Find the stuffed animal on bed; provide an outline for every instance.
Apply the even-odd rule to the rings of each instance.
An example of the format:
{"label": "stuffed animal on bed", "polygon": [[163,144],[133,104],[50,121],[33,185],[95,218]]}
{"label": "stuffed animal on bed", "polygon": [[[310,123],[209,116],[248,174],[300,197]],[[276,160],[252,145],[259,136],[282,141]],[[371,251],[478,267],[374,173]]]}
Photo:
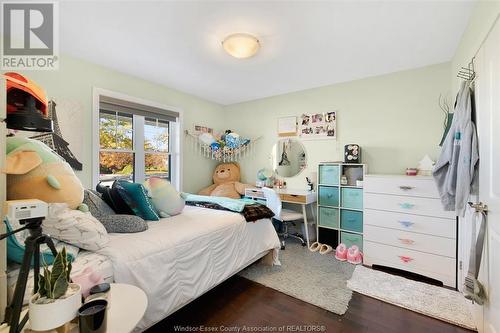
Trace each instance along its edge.
{"label": "stuffed animal on bed", "polygon": [[67,203],[71,209],[79,208],[85,211],[85,206],[81,206],[84,195],[84,189],[80,181],[73,171],[69,164],[42,142],[32,139],[21,137],[8,137],[6,141],[6,168],[4,171],[7,175],[7,200],[34,199],[38,199],[50,203]]}
{"label": "stuffed animal on bed", "polygon": [[163,218],[180,214],[185,206],[185,195],[177,191],[174,186],[170,184],[167,180],[156,177],[151,177],[143,184],[148,193],[148,196],[151,200],[159,216]]}
{"label": "stuffed animal on bed", "polygon": [[214,196],[226,197],[235,199],[239,199],[244,193],[246,188],[251,187],[251,185],[242,183],[240,181],[240,168],[238,164],[234,163],[222,163],[217,166],[213,175],[213,180],[214,184],[198,192],[199,195]]}

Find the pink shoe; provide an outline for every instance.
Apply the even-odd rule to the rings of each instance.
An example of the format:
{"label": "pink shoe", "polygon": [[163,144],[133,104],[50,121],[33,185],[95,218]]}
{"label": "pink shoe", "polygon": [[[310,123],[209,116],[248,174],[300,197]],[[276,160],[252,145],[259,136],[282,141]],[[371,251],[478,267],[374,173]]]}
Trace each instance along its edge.
{"label": "pink shoe", "polygon": [[363,257],[362,253],[360,252],[358,247],[356,245],[352,245],[347,251],[347,260],[349,263],[357,265],[362,263]]}
{"label": "pink shoe", "polygon": [[347,249],[345,245],[346,244],[340,243],[337,247],[336,249],[335,258],[341,261],[346,261],[347,259]]}

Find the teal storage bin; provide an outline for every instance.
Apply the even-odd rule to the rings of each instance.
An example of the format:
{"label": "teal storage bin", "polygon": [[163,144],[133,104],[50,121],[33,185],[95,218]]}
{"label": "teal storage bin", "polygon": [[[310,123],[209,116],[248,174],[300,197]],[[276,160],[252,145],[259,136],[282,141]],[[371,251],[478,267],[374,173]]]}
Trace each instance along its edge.
{"label": "teal storage bin", "polygon": [[340,215],[340,221],[341,229],[353,231],[362,233],[363,231],[363,212],[342,209]]}
{"label": "teal storage bin", "polygon": [[339,165],[320,165],[319,168],[319,184],[332,185],[339,185],[339,181],[340,167]]}
{"label": "teal storage bin", "polygon": [[319,205],[321,205],[337,207],[339,206],[339,188],[337,187],[323,186],[319,186],[318,194],[319,200]]}
{"label": "teal storage bin", "polygon": [[338,228],[339,226],[339,210],[335,208],[319,207],[319,225],[321,226],[333,228]]}
{"label": "teal storage bin", "polygon": [[341,243],[345,244],[347,248],[351,247],[353,245],[357,245],[361,252],[363,249],[363,240],[362,235],[345,232],[341,232],[341,237],[340,235]]}
{"label": "teal storage bin", "polygon": [[363,191],[362,189],[350,188],[342,188],[342,207],[348,208],[359,209],[363,209]]}

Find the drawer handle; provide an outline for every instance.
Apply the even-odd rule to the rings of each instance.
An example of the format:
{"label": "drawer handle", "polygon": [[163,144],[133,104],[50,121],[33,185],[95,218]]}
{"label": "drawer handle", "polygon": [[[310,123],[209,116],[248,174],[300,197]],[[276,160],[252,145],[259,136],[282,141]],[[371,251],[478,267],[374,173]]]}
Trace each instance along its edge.
{"label": "drawer handle", "polygon": [[408,263],[414,260],[414,259],[408,256],[399,256],[400,260],[405,263]]}
{"label": "drawer handle", "polygon": [[414,240],[405,238],[398,238],[399,241],[403,244],[409,245],[413,245],[415,242]]}
{"label": "drawer handle", "polygon": [[327,194],[327,198],[331,199],[333,196],[333,194]]}
{"label": "drawer handle", "polygon": [[400,224],[406,228],[408,228],[412,226],[413,224],[414,226],[414,223],[409,221],[399,220],[401,221],[398,221]]}
{"label": "drawer handle", "polygon": [[399,206],[404,209],[411,209],[416,205],[409,203],[399,203]]}
{"label": "drawer handle", "polygon": [[413,186],[409,186],[403,185],[398,187],[401,188],[399,189],[406,191],[414,189],[414,188]]}

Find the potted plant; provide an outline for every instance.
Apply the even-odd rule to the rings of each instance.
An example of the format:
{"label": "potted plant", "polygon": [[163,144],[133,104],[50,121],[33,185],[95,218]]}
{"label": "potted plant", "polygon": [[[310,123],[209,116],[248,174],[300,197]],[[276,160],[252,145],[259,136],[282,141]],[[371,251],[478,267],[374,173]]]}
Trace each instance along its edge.
{"label": "potted plant", "polygon": [[29,307],[29,317],[32,330],[40,331],[51,330],[63,325],[76,317],[78,309],[81,305],[81,288],[79,284],[70,283],[70,275],[72,266],[70,261],[68,261],[65,247],[62,251],[58,252],[50,271],[46,264],[39,279],[38,292],[30,298]]}

